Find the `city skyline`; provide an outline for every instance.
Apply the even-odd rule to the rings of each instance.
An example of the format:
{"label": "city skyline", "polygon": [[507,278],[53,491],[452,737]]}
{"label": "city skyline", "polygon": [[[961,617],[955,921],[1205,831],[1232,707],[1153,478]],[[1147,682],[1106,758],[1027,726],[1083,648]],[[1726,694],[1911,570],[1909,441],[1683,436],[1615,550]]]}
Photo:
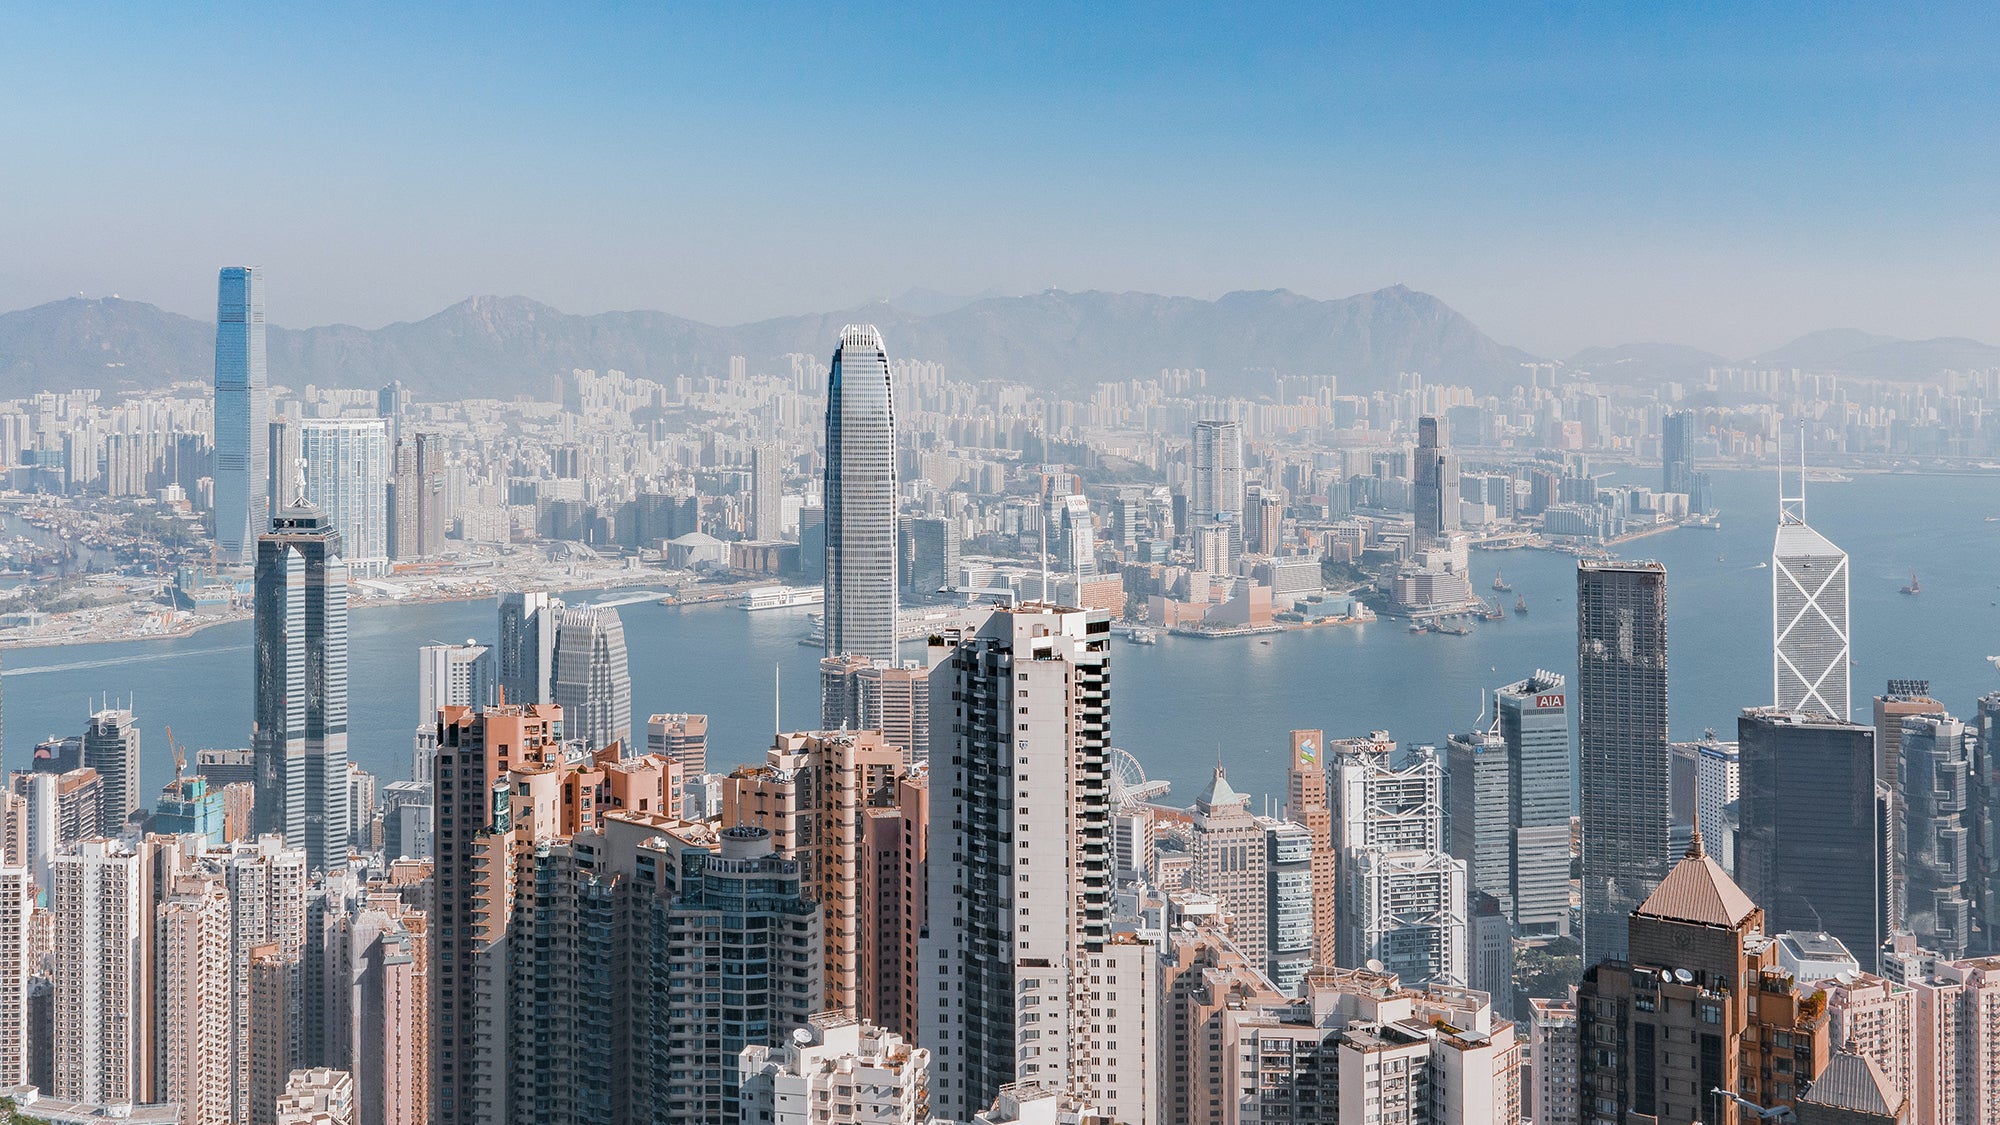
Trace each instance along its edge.
{"label": "city skyline", "polygon": [[294,11],[0,11],[0,65],[32,98],[0,105],[8,259],[0,310],[0,648],[7,649],[0,804],[0,1125],[879,1125],[1961,1125],[2000,1119],[2000,910],[2000,490],[2000,232],[2000,14],[1978,7],[1733,9],[1024,6],[989,10],[782,2],[766,7]]}

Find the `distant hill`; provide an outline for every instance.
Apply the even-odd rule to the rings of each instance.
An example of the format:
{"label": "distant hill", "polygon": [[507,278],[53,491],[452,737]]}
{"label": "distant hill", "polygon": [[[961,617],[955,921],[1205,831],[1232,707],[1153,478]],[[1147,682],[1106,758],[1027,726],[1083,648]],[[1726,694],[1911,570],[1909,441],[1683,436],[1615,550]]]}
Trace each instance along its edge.
{"label": "distant hill", "polygon": [[214,326],[142,303],[111,298],[93,299],[71,298],[0,316],[0,398],[45,390],[78,388],[110,391],[157,387],[181,379],[213,379]]}
{"label": "distant hill", "polygon": [[1566,360],[1568,367],[1589,371],[1598,380],[1628,384],[1641,384],[1688,380],[1705,376],[1709,368],[1731,365],[1726,357],[1685,345],[1662,343],[1637,343],[1616,346],[1586,348]]}
{"label": "distant hill", "polygon": [[1975,370],[2000,366],[2000,347],[1961,337],[1908,340],[1845,329],[1833,329],[1810,333],[1744,362],[1752,365],[1809,370],[1883,379],[1921,378],[1946,370]]}
{"label": "distant hill", "polygon": [[1759,367],[1824,369],[1848,355],[1877,345],[1898,342],[1896,338],[1852,329],[1827,329],[1806,334],[1779,347],[1743,361]]}
{"label": "distant hill", "polygon": [[[473,297],[425,319],[368,330],[339,325],[295,330],[271,326],[268,341],[271,379],[286,385],[373,387],[400,378],[422,398],[547,395],[553,377],[574,368],[617,369],[650,378],[726,373],[729,355],[746,355],[763,364],[791,351],[827,356],[842,324],[864,320],[882,327],[892,356],[941,361],[955,377],[1011,379],[1042,387],[1074,389],[1107,379],[1155,376],[1165,367],[1206,367],[1214,389],[1265,389],[1270,373],[1339,375],[1343,391],[1365,392],[1389,384],[1400,370],[1492,389],[1517,383],[1526,353],[1497,343],[1436,297],[1399,286],[1337,300],[1315,300],[1282,290],[1232,293],[1214,301],[1133,293],[1051,291],[1023,297],[989,297],[961,305],[939,294],[906,294],[900,301],[944,310],[928,315],[883,301],[844,311],[778,318],[725,329],[645,310],[574,316],[522,297]],[[213,327],[136,301],[68,299],[0,316],[0,397],[51,388],[127,389],[211,377]]]}

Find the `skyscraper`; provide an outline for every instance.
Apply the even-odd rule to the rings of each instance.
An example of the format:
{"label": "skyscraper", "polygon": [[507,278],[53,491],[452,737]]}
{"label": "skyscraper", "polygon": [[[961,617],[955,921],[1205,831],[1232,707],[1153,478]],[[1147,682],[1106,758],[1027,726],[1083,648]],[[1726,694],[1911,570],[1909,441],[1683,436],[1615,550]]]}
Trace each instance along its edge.
{"label": "skyscraper", "polygon": [[1831,932],[1871,973],[1887,931],[1879,890],[1889,875],[1882,867],[1872,729],[1820,714],[1803,714],[1780,708],[1745,708],[1738,724],[1738,827],[1735,853],[1738,881],[1749,896],[1765,905],[1770,931],[1809,930]]}
{"label": "skyscraper", "polygon": [[424,645],[419,648],[418,691],[418,723],[435,729],[438,710],[451,704],[481,709],[497,702],[498,662],[492,648],[469,641],[463,644]]}
{"label": "skyscraper", "polygon": [[122,832],[127,821],[142,805],[140,790],[140,733],[131,710],[123,708],[105,708],[92,715],[83,736],[83,766],[96,770],[102,781],[100,831],[114,837]]}
{"label": "skyscraper", "polygon": [[1413,503],[1415,514],[1415,545],[1419,550],[1444,545],[1460,526],[1460,480],[1457,456],[1448,451],[1447,428],[1443,417],[1423,416],[1418,422],[1418,445],[1414,453],[1413,474]]}
{"label": "skyscraper", "polygon": [[215,362],[214,481],[215,524],[217,551],[226,562],[248,564],[254,561],[257,536],[266,530],[270,511],[263,491],[270,472],[264,293],[260,267],[226,267],[220,271]]}
{"label": "skyscraper", "polygon": [[445,527],[444,435],[430,431],[398,436],[390,433],[391,456],[388,483],[387,549],[390,559],[399,560],[435,557],[443,552]]}
{"label": "skyscraper", "polygon": [[783,538],[783,470],[778,449],[770,445],[759,445],[752,452],[752,482],[748,532],[751,539],[758,541],[774,541]]}
{"label": "skyscraper", "polygon": [[831,362],[826,420],[824,635],[827,655],[854,654],[893,663],[897,660],[898,551],[896,445],[892,389],[888,363],[881,335],[873,325],[846,325]]}
{"label": "skyscraper", "polygon": [[299,424],[300,458],[303,470],[304,500],[318,508],[341,537],[342,553],[350,570],[363,576],[386,573],[389,563],[389,457],[386,422],[376,419],[308,419]]}
{"label": "skyscraper", "polygon": [[1905,893],[1903,922],[1922,946],[1948,961],[1965,957],[1972,944],[1972,900],[1979,878],[1972,869],[1971,820],[1989,812],[1969,807],[1970,774],[1975,752],[1964,723],[1948,715],[1922,715],[1905,718],[1901,724],[1901,757]]}
{"label": "skyscraper", "polygon": [[174,877],[156,914],[156,1024],[149,1039],[159,1055],[158,1078],[159,1100],[180,1104],[183,1125],[231,1125],[234,1072],[230,903],[221,879],[189,874]]}
{"label": "skyscraper", "polygon": [[543,591],[511,591],[501,595],[499,608],[498,676],[505,703],[527,706],[553,701],[554,649],[562,603]]}
{"label": "skyscraper", "polygon": [[1297,730],[1290,733],[1291,761],[1287,771],[1287,815],[1307,828],[1312,844],[1312,893],[1315,968],[1337,965],[1337,887],[1339,858],[1332,839],[1333,813],[1328,799],[1327,768],[1322,762],[1325,740],[1322,730]]}
{"label": "skyscraper", "polygon": [[1783,498],[1771,565],[1773,592],[1773,658],[1775,705],[1781,710],[1826,715],[1844,723],[1848,719],[1851,697],[1848,616],[1849,571],[1847,555],[1805,522],[1803,498]]}
{"label": "skyscraper", "polygon": [[937,1115],[965,1121],[990,1104],[1003,1085],[1020,1082],[1073,1090],[1087,1087],[1090,1065],[1088,955],[1102,949],[1110,932],[1109,619],[1106,613],[1032,604],[995,610],[978,626],[944,630],[932,664],[932,830],[929,845],[928,933],[921,939],[918,1041],[934,1050],[933,1107]]}
{"label": "skyscraper", "polygon": [[622,623],[615,609],[591,605],[564,609],[556,634],[553,700],[562,709],[565,738],[582,740],[591,751],[619,743],[629,753],[633,751],[631,680]]}
{"label": "skyscraper", "polygon": [[1511,846],[1512,914],[1517,936],[1536,937],[1566,933],[1569,926],[1570,816],[1573,766],[1565,677],[1539,669],[1531,677],[1495,690],[1496,730],[1506,744],[1510,775],[1508,793]]}
{"label": "skyscraper", "polygon": [[281,509],[268,532],[257,539],[253,629],[255,668],[253,746],[257,768],[255,814],[258,834],[281,832],[293,846],[305,849],[309,866],[329,871],[344,866],[348,855],[348,646],[347,571],[340,534],[319,509],[305,504]]}
{"label": "skyscraper", "polygon": [[[1195,423],[1190,456],[1189,531],[1196,544],[1198,566],[1211,572],[1227,572],[1235,555],[1240,553],[1245,492],[1242,428],[1238,421],[1202,420]],[[1229,525],[1230,559],[1205,559],[1202,530],[1218,523]]]}
{"label": "skyscraper", "polygon": [[148,1102],[153,1084],[152,910],[150,844],[136,851],[121,842],[91,838],[53,861],[49,899],[56,950],[54,980],[54,1096],[62,1100],[102,1104]]}
{"label": "skyscraper", "polygon": [[803,894],[821,905],[825,938],[822,981],[823,998],[829,1008],[860,1010],[863,915],[870,905],[859,900],[864,856],[861,836],[867,808],[894,808],[904,759],[901,747],[887,743],[877,731],[784,733],[777,736],[762,767],[737,767],[725,781],[722,822],[725,826],[752,825],[769,831],[772,847],[782,856],[800,860]]}
{"label": "skyscraper", "polygon": [[1666,413],[1662,419],[1662,468],[1661,491],[1671,493],[1691,493],[1694,489],[1694,453],[1695,417],[1691,412],[1679,411]]}
{"label": "skyscraper", "polygon": [[31,933],[35,912],[38,884],[33,869],[16,856],[0,857],[0,1084],[8,1088],[29,1084],[31,1043],[29,1011],[32,979],[42,971]]}
{"label": "skyscraper", "polygon": [[1262,826],[1249,810],[1250,796],[1236,792],[1227,782],[1222,765],[1216,765],[1209,784],[1195,797],[1189,847],[1193,860],[1188,879],[1190,889],[1215,896],[1227,917],[1229,936],[1250,963],[1264,969],[1267,961],[1268,851]]}
{"label": "skyscraper", "polygon": [[1585,964],[1625,955],[1627,919],[1671,868],[1670,845],[1666,571],[1662,563],[1582,560],[1578,569],[1578,695]]}
{"label": "skyscraper", "polygon": [[1400,747],[1382,731],[1335,744],[1331,774],[1335,796],[1334,841],[1339,850],[1339,965],[1363,965],[1374,959],[1412,985],[1469,985],[1467,864],[1449,855],[1443,832],[1444,773],[1437,751],[1431,746]]}
{"label": "skyscraper", "polygon": [[1087,498],[1080,493],[1062,497],[1059,508],[1060,552],[1059,564],[1064,574],[1086,577],[1094,576],[1097,571],[1092,517]]}

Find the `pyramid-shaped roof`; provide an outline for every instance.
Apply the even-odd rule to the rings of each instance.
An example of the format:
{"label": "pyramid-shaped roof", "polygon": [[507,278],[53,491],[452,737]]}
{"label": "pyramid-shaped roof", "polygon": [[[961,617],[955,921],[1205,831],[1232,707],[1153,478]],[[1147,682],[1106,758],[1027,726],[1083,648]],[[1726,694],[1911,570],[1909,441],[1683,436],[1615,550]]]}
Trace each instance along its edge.
{"label": "pyramid-shaped roof", "polygon": [[1893,1116],[1904,1100],[1903,1095],[1873,1060],[1859,1055],[1851,1047],[1833,1054],[1824,1068],[1800,1099],[1802,1103],[1883,1116]]}
{"label": "pyramid-shaped roof", "polygon": [[1233,805],[1248,805],[1248,798],[1236,792],[1226,781],[1224,766],[1216,765],[1211,782],[1197,798],[1196,807],[1203,810],[1211,810]]}
{"label": "pyramid-shaped roof", "polygon": [[1635,914],[1666,920],[1734,928],[1758,910],[1757,906],[1713,859],[1704,853],[1698,830],[1687,854],[1636,910]]}

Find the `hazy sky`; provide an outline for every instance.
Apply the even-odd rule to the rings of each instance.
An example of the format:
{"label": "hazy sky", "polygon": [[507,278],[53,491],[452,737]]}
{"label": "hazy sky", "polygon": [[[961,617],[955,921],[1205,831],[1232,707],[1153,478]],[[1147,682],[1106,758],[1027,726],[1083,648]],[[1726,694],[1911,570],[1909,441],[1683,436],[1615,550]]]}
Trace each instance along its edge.
{"label": "hazy sky", "polygon": [[1402,283],[1438,294],[1500,339],[1549,355],[1630,340],[1674,340],[1741,356],[1817,327],[2000,338],[2000,6],[1797,5],[1581,5],[1517,11],[1513,5],[920,5],[840,10],[741,3],[550,7],[134,5],[99,12],[46,3],[0,6],[0,309],[112,292],[211,318],[216,266],[242,261],[266,267],[271,320],[289,325],[417,319],[473,293],[526,294],[572,312],[653,307],[721,324],[846,306],[920,285],[943,290],[1132,289],[1199,296],[1278,286],[1325,298]]}

